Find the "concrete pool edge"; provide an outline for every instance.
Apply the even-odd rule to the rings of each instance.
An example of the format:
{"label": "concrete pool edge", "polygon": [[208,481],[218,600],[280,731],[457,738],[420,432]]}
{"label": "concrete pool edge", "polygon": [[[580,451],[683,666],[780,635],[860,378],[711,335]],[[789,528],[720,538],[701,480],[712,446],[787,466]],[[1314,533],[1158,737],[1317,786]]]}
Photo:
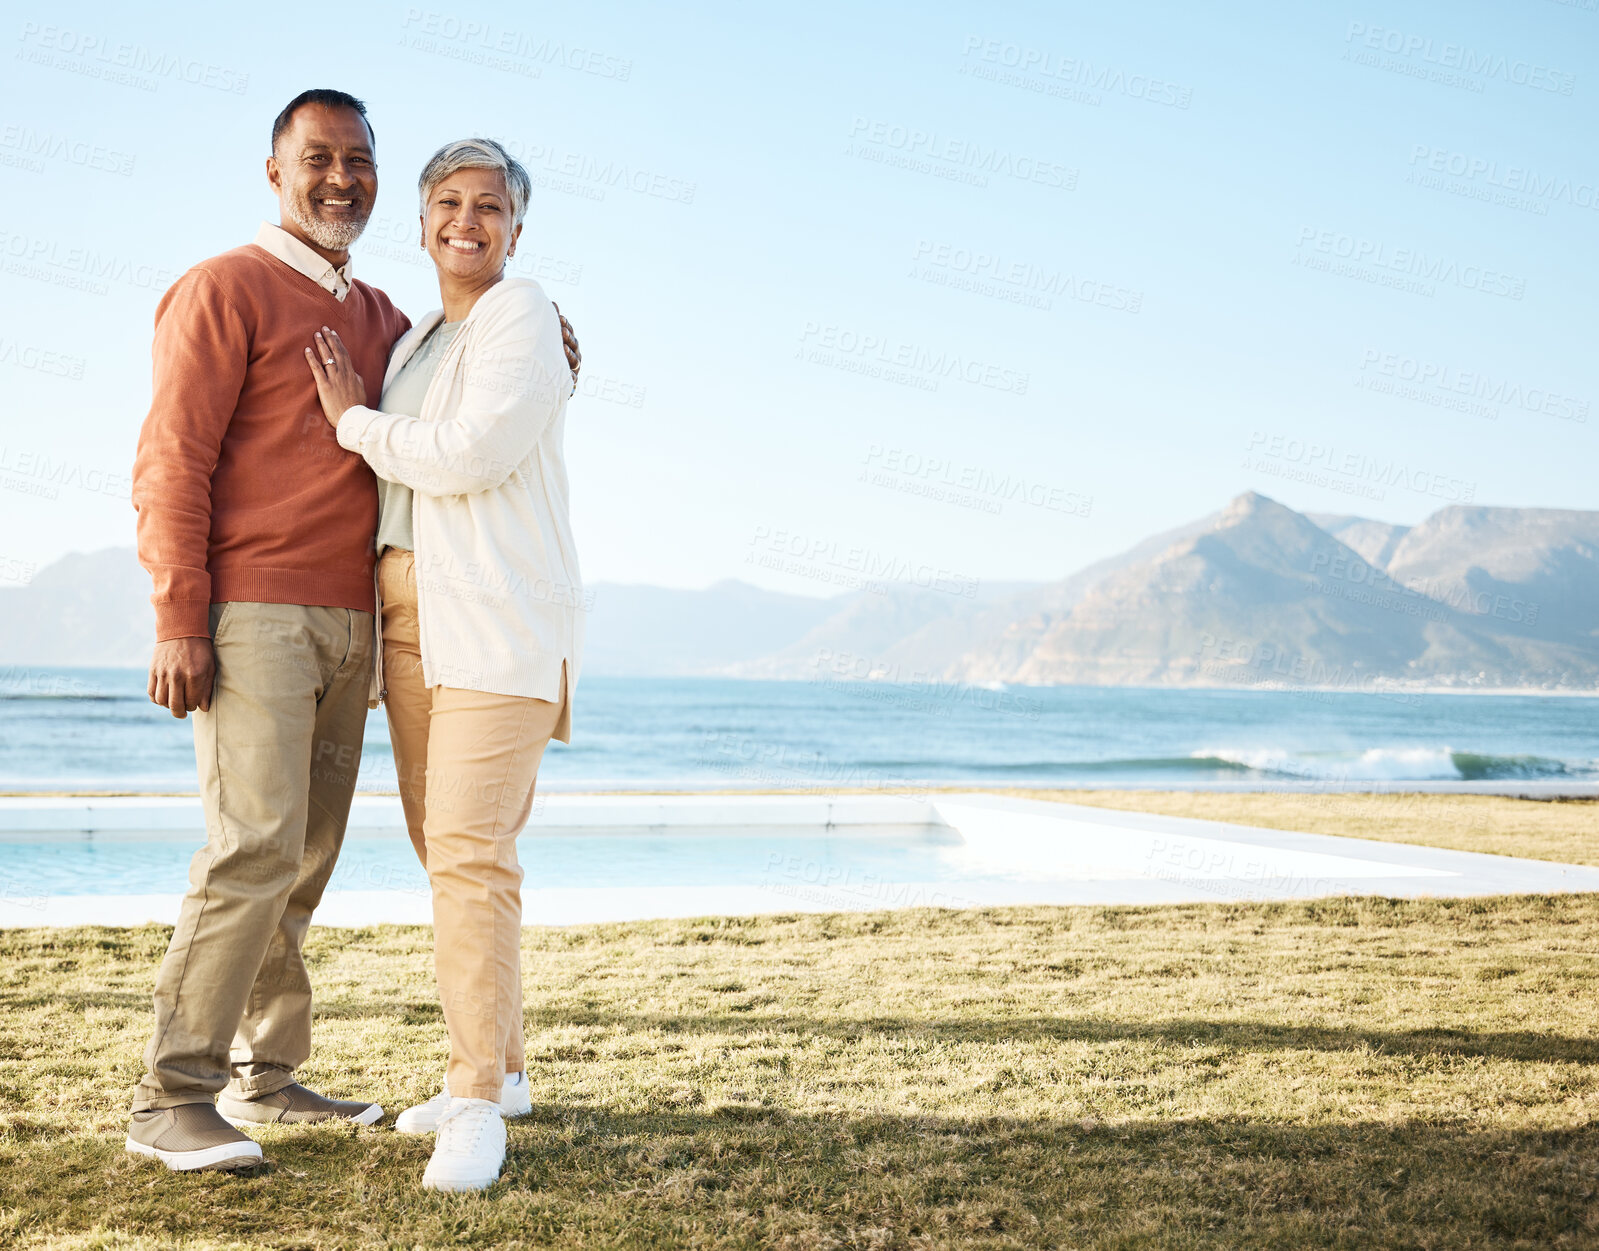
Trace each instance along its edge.
{"label": "concrete pool edge", "polygon": [[[1264,901],[1345,895],[1438,896],[1599,891],[1599,868],[1075,805],[971,791],[908,796],[826,794],[788,795],[550,795],[542,798],[525,835],[745,833],[756,839],[805,830],[858,838],[911,828],[953,831],[980,887],[968,888],[958,879],[881,883],[869,890],[797,879],[751,885],[525,888],[524,921],[539,925],[710,915],[867,910],[913,906],[963,907]],[[0,848],[32,836],[137,839],[159,833],[192,833],[197,847],[204,827],[198,799],[167,797],[72,798],[0,799]],[[23,877],[0,870],[0,927],[171,922],[181,895],[31,895]],[[428,923],[427,892],[332,890],[317,913],[318,924]],[[403,837],[398,798],[361,796],[352,810],[351,838]]]}

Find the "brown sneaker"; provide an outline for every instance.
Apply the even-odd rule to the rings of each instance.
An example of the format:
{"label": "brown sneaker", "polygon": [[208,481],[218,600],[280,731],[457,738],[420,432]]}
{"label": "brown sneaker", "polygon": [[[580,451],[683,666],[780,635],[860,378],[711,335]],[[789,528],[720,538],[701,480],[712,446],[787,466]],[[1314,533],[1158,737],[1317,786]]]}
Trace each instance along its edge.
{"label": "brown sneaker", "polygon": [[313,1123],[343,1118],[358,1125],[372,1125],[383,1117],[383,1109],[376,1103],[330,1099],[293,1082],[276,1091],[253,1099],[243,1099],[224,1091],[218,1098],[217,1109],[222,1118],[233,1126],[242,1127],[274,1124]]}
{"label": "brown sneaker", "polygon": [[159,1160],[170,1169],[177,1171],[217,1170],[232,1171],[253,1168],[262,1164],[262,1151],[258,1144],[228,1125],[209,1101],[133,1113],[125,1145],[127,1151]]}

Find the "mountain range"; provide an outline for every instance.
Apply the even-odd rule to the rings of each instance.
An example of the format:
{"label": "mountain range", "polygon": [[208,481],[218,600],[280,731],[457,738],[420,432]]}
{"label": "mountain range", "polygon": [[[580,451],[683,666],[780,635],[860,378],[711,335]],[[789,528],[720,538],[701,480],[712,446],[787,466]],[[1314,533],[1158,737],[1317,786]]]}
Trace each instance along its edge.
{"label": "mountain range", "polygon": [[[584,671],[591,674],[1034,684],[1401,686],[1599,690],[1599,511],[1449,506],[1412,528],[1345,514],[1303,514],[1251,491],[1217,511],[1053,582],[929,588],[886,583],[824,599],[773,592],[731,580],[697,591],[601,583],[591,587]],[[63,557],[20,586],[0,587],[0,665],[143,665],[154,630],[146,577],[128,547]]]}

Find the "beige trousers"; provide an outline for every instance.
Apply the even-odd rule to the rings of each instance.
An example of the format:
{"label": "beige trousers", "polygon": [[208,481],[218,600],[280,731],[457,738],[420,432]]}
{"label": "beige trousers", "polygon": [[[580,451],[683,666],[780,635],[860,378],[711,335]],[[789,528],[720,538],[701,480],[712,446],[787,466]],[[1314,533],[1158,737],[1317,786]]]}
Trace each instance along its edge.
{"label": "beige trousers", "polygon": [[531,811],[538,766],[566,703],[565,685],[557,702],[424,685],[419,647],[414,553],[386,549],[378,566],[385,700],[402,802],[412,843],[429,876],[433,902],[436,973],[452,1051],[446,1077],[452,1096],[499,1100],[504,1074],[525,1068],[520,965],[521,872],[515,842]]}
{"label": "beige trousers", "polygon": [[158,971],[154,999],[157,1026],[145,1054],[146,1073],[135,1091],[134,1111],[211,1100],[229,1081],[238,1095],[264,1095],[287,1085],[310,1053],[312,1001],[301,945],[340,851],[361,754],[373,644],[373,615],[354,610],[234,601],[211,607],[210,626],[216,648],[217,672],[210,711],[192,714],[208,841],[191,861],[190,882],[168,951]]}

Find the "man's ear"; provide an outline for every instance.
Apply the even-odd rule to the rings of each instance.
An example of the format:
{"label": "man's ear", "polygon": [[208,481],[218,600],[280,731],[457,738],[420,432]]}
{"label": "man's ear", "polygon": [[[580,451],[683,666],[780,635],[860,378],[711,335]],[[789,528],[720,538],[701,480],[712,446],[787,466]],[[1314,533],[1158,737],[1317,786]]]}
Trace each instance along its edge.
{"label": "man's ear", "polygon": [[427,251],[426,234],[426,217],[424,213],[419,213],[419,245],[422,250]]}
{"label": "man's ear", "polygon": [[275,155],[268,157],[266,161],[266,170],[269,183],[275,193],[281,196],[282,190],[282,174]]}

